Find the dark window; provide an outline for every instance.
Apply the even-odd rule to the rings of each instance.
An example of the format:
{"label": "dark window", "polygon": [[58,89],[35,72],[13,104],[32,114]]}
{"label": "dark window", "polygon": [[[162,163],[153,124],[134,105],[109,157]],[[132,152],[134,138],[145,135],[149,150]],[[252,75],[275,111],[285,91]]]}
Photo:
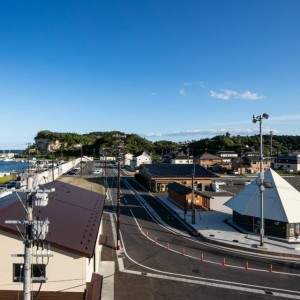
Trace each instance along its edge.
{"label": "dark window", "polygon": [[[32,282],[46,282],[45,278],[46,274],[46,265],[44,264],[32,264],[31,274],[32,280]],[[13,282],[23,282],[24,280],[24,264],[13,264]],[[44,278],[42,279],[42,281],[40,277]]]}

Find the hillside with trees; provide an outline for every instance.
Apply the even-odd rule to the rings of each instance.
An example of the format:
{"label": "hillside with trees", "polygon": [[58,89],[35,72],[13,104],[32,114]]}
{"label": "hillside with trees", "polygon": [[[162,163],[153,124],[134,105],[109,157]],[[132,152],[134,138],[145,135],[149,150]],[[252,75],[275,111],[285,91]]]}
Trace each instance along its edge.
{"label": "hillside with trees", "polygon": [[[48,130],[38,131],[35,139],[41,138],[46,139],[52,144],[59,140],[61,147],[56,151],[68,155],[80,155],[81,146],[79,150],[78,145],[82,146],[84,155],[99,155],[104,149],[107,155],[115,155],[118,142],[118,136],[126,136],[122,140],[122,152],[136,155],[144,151],[152,155],[158,160],[164,155],[172,151],[183,151],[186,152],[189,147],[189,154],[195,156],[207,152],[215,154],[219,151],[228,150],[241,152],[254,151],[259,151],[260,140],[259,135],[249,136],[231,136],[229,132],[224,135],[218,135],[212,138],[207,138],[196,140],[180,142],[176,142],[165,140],[152,142],[135,134],[126,134],[120,131],[98,132],[93,132],[85,134],[52,132]],[[276,135],[272,135],[272,155],[283,153],[288,153],[300,150],[300,136]],[[264,155],[268,157],[271,153],[271,139],[270,135],[263,135],[264,151]]]}

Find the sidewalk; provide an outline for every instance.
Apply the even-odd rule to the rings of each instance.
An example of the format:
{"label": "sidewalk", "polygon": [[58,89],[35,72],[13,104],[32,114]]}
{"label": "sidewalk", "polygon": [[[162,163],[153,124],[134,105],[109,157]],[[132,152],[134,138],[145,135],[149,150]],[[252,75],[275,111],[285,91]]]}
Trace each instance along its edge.
{"label": "sidewalk", "polygon": [[[282,241],[271,239],[265,236],[264,241],[264,249],[259,249],[260,241],[260,235],[249,232],[233,223],[231,214],[215,211],[196,211],[196,220],[195,224],[192,224],[191,210],[186,214],[185,222],[192,226],[199,235],[209,242],[223,246],[235,248],[241,250],[253,252],[258,252],[262,254],[281,256],[288,257],[292,257],[300,259],[300,243],[292,244]],[[159,197],[160,201],[167,206],[180,218],[184,220],[184,210],[167,197]]]}

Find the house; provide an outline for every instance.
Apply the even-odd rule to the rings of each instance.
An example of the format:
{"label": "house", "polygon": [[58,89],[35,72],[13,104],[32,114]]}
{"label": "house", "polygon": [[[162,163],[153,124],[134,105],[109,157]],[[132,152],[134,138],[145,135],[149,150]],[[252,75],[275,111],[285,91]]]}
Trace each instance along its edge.
{"label": "house", "polygon": [[171,159],[171,163],[174,164],[193,164],[193,158],[190,156],[186,155],[182,153],[178,153],[175,157]]}
{"label": "house", "polygon": [[223,162],[228,162],[229,164],[232,160],[233,159],[238,157],[238,153],[234,151],[219,151],[215,154],[218,156],[222,158],[223,160]]}
{"label": "house", "polygon": [[167,185],[172,182],[176,182],[181,184],[185,186],[192,186],[192,174],[194,174],[194,183],[198,190],[203,190],[212,183],[212,179],[219,178],[216,174],[197,164],[146,164],[140,166],[139,170],[139,174],[137,178],[141,183],[151,191],[156,192],[163,192],[167,191]]}
{"label": "house", "polygon": [[[283,239],[289,242],[300,242],[299,236],[300,234],[300,217],[299,213],[300,209],[300,192],[297,190],[273,170],[269,168],[264,174],[264,181],[269,183],[274,187],[265,189],[263,194],[264,202],[263,208],[264,214],[265,234],[274,238],[278,238]],[[224,204],[233,210],[233,221],[248,231],[259,232],[260,226],[260,209],[261,201],[259,188],[257,182],[253,181],[250,185],[246,186],[241,192],[233,197]]]}
{"label": "house", "polygon": [[202,154],[195,157],[194,160],[196,162],[200,165],[206,168],[210,168],[214,165],[219,163],[223,163],[223,159],[220,157],[206,152]]}
{"label": "house", "polygon": [[[55,188],[55,192],[50,194],[48,205],[34,210],[34,214],[41,220],[49,219],[49,231],[42,246],[32,246],[32,257],[33,277],[39,277],[40,269],[45,270],[46,280],[34,279],[32,285],[34,293],[40,289],[39,295],[44,299],[91,299],[86,294],[94,293],[98,294],[98,300],[100,291],[99,285],[102,279],[98,269],[100,259],[101,245],[99,244],[102,227],[101,221],[105,196],[100,194],[64,183],[57,181],[45,185],[46,189]],[[0,264],[1,274],[0,299],[15,299],[22,289],[23,285],[22,268],[24,262],[23,257],[13,256],[24,252],[21,224],[18,229],[14,224],[6,224],[5,220],[24,220],[24,209],[18,198],[13,202],[9,201],[4,205],[0,205],[0,232],[1,254]],[[39,257],[41,253],[47,253],[51,250],[52,257]],[[98,289],[92,291],[93,287]],[[0,203],[4,203],[2,198]]]}
{"label": "house", "polygon": [[150,164],[152,163],[152,159],[150,155],[145,152],[143,152],[138,154],[133,157],[133,166],[131,167],[138,168],[140,165],[145,164]]}
{"label": "house", "polygon": [[300,171],[300,153],[293,153],[291,154],[280,154],[276,157],[275,158],[274,169],[280,169],[285,170],[288,172],[296,172]]}
{"label": "house", "polygon": [[128,153],[124,155],[124,164],[125,166],[129,166],[132,167],[133,163],[133,159],[134,155],[130,153]]}

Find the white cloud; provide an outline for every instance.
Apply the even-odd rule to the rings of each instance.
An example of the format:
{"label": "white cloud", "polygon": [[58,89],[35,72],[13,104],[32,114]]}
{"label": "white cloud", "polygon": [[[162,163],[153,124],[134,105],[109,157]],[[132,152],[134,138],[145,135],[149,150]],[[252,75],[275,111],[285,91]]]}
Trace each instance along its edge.
{"label": "white cloud", "polygon": [[151,94],[152,96],[156,96],[158,94],[156,92],[152,92]]}
{"label": "white cloud", "polygon": [[183,96],[186,96],[187,94],[185,90],[179,90],[179,94]]}
{"label": "white cloud", "polygon": [[242,93],[233,90],[225,89],[221,89],[221,93],[218,93],[212,90],[210,90],[210,96],[214,98],[225,100],[234,99],[255,100],[258,100],[264,98],[256,93],[250,92],[251,91],[246,91]]}
{"label": "white cloud", "polygon": [[257,100],[262,99],[262,96],[258,96],[257,93],[251,93],[250,91],[246,91],[243,93],[239,94],[239,98],[249,100]]}
{"label": "white cloud", "polygon": [[230,99],[230,95],[228,95],[225,93],[217,93],[214,91],[210,90],[210,95],[211,97],[219,99],[226,100]]}
{"label": "white cloud", "polygon": [[182,84],[185,86],[196,86],[205,87],[205,86],[204,82],[200,81],[195,81],[197,82],[186,82]]}

